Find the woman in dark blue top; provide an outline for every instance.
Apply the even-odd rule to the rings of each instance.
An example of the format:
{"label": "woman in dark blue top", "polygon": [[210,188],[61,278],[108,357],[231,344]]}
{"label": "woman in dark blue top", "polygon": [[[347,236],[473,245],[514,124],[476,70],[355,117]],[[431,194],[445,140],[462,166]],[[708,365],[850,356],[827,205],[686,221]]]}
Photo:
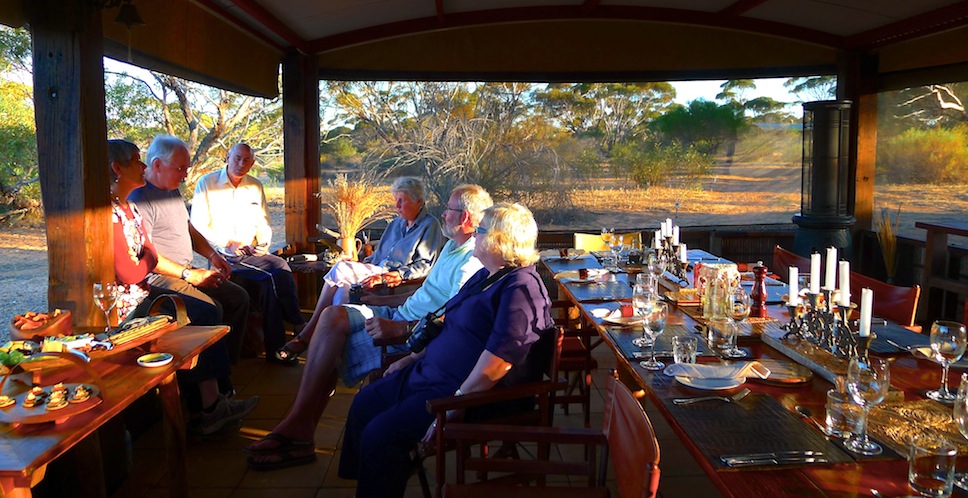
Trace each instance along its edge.
{"label": "woman in dark blue top", "polygon": [[339,471],[340,477],[358,480],[357,497],[395,497],[403,495],[409,475],[409,451],[424,435],[434,418],[426,409],[426,400],[488,390],[500,381],[512,367],[522,364],[540,333],[553,327],[548,294],[533,264],[538,259],[535,247],[537,227],[530,211],[522,205],[501,203],[486,210],[478,232],[474,255],[485,265],[446,305],[443,331],[420,354],[413,354],[391,365],[384,378],[366,387],[355,397],[348,416]]}

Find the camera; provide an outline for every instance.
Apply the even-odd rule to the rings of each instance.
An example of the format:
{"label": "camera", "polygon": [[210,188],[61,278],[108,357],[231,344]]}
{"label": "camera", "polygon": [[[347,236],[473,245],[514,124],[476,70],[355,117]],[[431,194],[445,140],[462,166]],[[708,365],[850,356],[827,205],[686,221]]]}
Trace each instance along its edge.
{"label": "camera", "polygon": [[357,283],[350,286],[349,292],[349,300],[350,304],[362,304],[361,300],[364,293],[363,284]]}
{"label": "camera", "polygon": [[407,345],[412,353],[418,353],[425,349],[431,340],[437,337],[441,332],[443,328],[443,318],[432,312],[430,312],[419,321],[413,328],[410,336],[407,341]]}

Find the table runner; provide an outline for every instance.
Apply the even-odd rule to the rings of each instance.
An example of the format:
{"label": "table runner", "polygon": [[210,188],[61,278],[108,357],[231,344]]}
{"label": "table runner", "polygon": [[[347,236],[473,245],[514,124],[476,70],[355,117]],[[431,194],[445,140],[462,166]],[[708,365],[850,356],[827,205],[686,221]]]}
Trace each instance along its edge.
{"label": "table runner", "polygon": [[959,431],[952,418],[952,409],[929,399],[894,403],[885,403],[871,410],[869,417],[868,431],[870,436],[906,458],[909,452],[910,438],[915,435],[932,434],[943,437],[957,446],[959,455],[964,455],[968,450],[968,441]]}
{"label": "table runner", "polygon": [[[786,451],[820,451],[829,462],[822,465],[854,462],[853,458],[824,437],[814,426],[801,420],[770,395],[756,392],[737,402],[729,403],[717,401],[711,401],[679,406],[672,403],[672,398],[661,399],[662,403],[683,430],[715,469],[724,471],[741,470],[728,467],[719,458],[725,454],[741,454]],[[768,465],[764,467],[781,467],[777,465]],[[764,466],[750,468],[762,469]]]}
{"label": "table runner", "polygon": [[870,347],[870,351],[885,354],[903,352],[886,341],[890,340],[903,347],[916,346],[927,346],[929,343],[929,337],[909,330],[900,325],[890,322],[880,324],[874,323],[871,328],[876,336]]}
{"label": "table runner", "polygon": [[[649,348],[640,348],[632,344],[632,340],[642,336],[641,326],[627,327],[612,326],[604,327],[611,340],[626,358],[645,359],[649,353]],[[656,356],[667,357],[672,357],[672,336],[695,336],[698,340],[698,347],[697,356],[717,356],[709,348],[705,342],[699,335],[682,325],[674,324],[666,327],[662,335],[657,339],[655,348]]]}
{"label": "table runner", "polygon": [[552,257],[542,258],[542,261],[554,275],[563,271],[571,270],[590,269],[598,269],[602,267],[595,258],[590,255],[586,255],[578,258],[572,259],[557,257]]}

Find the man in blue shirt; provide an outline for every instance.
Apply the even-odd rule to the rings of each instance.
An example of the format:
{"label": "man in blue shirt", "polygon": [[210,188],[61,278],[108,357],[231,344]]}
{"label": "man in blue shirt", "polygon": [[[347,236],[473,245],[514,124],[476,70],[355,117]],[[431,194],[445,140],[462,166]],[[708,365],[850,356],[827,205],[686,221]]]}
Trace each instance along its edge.
{"label": "man in blue shirt", "polygon": [[399,337],[407,333],[409,324],[444,305],[482,265],[473,255],[475,240],[473,234],[485,210],[492,203],[489,194],[481,187],[474,185],[461,185],[454,189],[442,215],[444,235],[450,238],[423,284],[409,296],[367,296],[365,305],[330,306],[323,311],[317,326],[318,332],[309,345],[306,365],[296,398],[289,412],[267,437],[249,446],[249,466],[255,469],[266,470],[309,463],[315,460],[313,432],[337,383],[337,366],[346,384],[353,385],[370,371],[380,367],[380,349],[372,344],[373,339]]}

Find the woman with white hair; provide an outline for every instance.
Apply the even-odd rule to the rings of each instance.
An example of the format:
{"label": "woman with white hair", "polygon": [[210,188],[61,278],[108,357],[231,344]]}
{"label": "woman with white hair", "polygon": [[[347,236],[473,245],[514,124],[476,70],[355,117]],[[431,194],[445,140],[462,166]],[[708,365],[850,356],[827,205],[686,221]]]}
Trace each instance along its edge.
{"label": "woman with white hair", "polygon": [[405,281],[425,277],[436,260],[445,241],[438,220],[428,213],[424,202],[425,188],[419,178],[401,177],[395,180],[391,188],[398,217],[389,223],[374,253],[360,262],[342,261],[333,266],[324,278],[324,285],[312,316],[300,333],[274,354],[279,361],[295,365],[299,355],[306,350],[314,332],[321,313],[327,306],[349,303],[349,287],[358,283],[368,290],[379,284],[394,288]]}
{"label": "woman with white hair", "polygon": [[[347,420],[339,469],[340,477],[358,480],[357,497],[402,497],[409,475],[409,451],[425,434],[435,417],[426,410],[426,400],[455,394],[459,395],[488,390],[503,380],[513,368],[523,365],[533,344],[553,329],[549,297],[534,265],[538,258],[535,248],[537,228],[531,212],[520,204],[501,203],[488,208],[477,231],[474,254],[484,265],[445,306],[443,330],[421,352],[412,354],[391,365],[382,379],[364,387],[354,398]],[[513,375],[516,381],[536,380]]]}

